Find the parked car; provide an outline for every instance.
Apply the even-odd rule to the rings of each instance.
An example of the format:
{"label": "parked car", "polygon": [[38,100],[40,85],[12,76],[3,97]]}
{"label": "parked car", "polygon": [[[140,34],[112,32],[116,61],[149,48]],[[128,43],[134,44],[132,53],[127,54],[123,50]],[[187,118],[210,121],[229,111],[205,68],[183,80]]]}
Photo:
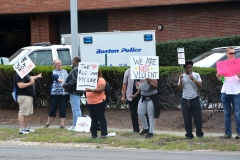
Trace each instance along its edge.
{"label": "parked car", "polygon": [[[193,66],[200,67],[216,67],[216,62],[223,60],[227,60],[226,51],[227,47],[218,47],[220,48],[215,48],[210,51],[209,51],[198,56],[193,59],[192,58],[193,64]],[[236,53],[235,58],[240,58],[240,46],[234,46]]]}
{"label": "parked car", "polygon": [[59,59],[62,61],[62,65],[66,66],[71,65],[72,56],[71,53],[71,46],[69,45],[52,45],[48,42],[43,42],[39,43],[36,43],[31,46],[25,47],[20,49],[11,56],[9,58],[9,64],[12,65],[13,65],[23,58],[24,56],[28,56],[33,62],[36,66],[47,66],[52,65],[53,60],[58,59]]}
{"label": "parked car", "polygon": [[[193,63],[193,66],[198,67],[216,67],[216,64],[218,61],[227,60],[226,51],[227,47],[220,47],[216,48],[213,48],[212,50],[202,54],[192,59]],[[222,104],[221,106],[220,97],[218,101],[216,102],[211,102],[207,96],[203,94],[201,94],[199,95],[201,107],[204,109],[209,109],[209,105],[211,104],[211,110],[212,108],[215,112],[222,109]],[[235,57],[236,58],[240,58],[240,46],[232,46],[234,47],[236,52]]]}

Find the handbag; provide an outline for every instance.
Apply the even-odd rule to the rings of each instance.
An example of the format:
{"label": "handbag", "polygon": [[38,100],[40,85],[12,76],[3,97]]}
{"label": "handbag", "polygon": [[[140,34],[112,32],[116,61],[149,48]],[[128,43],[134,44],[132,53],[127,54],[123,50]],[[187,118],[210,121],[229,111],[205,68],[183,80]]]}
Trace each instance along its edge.
{"label": "handbag", "polygon": [[91,118],[88,116],[84,116],[82,117],[78,117],[76,125],[74,131],[81,132],[88,132],[90,131],[91,123]]}

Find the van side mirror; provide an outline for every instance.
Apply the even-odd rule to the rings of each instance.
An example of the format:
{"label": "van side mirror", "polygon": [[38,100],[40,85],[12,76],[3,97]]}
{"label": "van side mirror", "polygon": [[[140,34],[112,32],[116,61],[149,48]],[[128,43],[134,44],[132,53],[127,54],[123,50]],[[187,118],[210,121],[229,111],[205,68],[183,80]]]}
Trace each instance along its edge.
{"label": "van side mirror", "polygon": [[0,57],[0,64],[5,65],[9,65],[9,59],[5,57]]}
{"label": "van side mirror", "polygon": [[61,38],[61,44],[64,45],[66,44],[65,38]]}

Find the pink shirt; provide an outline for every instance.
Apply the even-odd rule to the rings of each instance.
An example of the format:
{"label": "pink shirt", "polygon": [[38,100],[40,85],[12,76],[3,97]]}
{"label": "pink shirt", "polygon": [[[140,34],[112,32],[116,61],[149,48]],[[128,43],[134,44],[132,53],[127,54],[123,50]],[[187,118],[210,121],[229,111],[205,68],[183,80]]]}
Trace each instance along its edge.
{"label": "pink shirt", "polygon": [[[103,100],[106,100],[106,96],[104,92],[104,91],[100,93],[92,92],[86,92],[87,102],[89,104],[97,104],[103,102]],[[106,86],[106,82],[104,78],[100,77],[98,81],[97,85],[102,84]]]}

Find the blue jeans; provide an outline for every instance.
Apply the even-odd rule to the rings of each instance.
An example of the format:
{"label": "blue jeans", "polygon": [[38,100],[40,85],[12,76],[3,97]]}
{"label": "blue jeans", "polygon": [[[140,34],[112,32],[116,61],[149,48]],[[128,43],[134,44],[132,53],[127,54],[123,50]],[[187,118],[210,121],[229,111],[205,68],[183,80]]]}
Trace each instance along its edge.
{"label": "blue jeans", "polygon": [[74,126],[76,126],[77,118],[82,116],[81,110],[80,107],[80,96],[75,94],[69,94],[70,96],[70,100],[72,111],[73,118],[73,122],[72,126],[76,127]]}
{"label": "blue jeans", "polygon": [[222,93],[221,96],[221,101],[223,105],[224,114],[225,128],[225,134],[230,136],[232,135],[231,118],[231,112],[232,108],[231,106],[232,104],[233,108],[235,116],[236,126],[236,130],[237,134],[240,134],[240,94],[236,95],[231,95],[224,93]]}

